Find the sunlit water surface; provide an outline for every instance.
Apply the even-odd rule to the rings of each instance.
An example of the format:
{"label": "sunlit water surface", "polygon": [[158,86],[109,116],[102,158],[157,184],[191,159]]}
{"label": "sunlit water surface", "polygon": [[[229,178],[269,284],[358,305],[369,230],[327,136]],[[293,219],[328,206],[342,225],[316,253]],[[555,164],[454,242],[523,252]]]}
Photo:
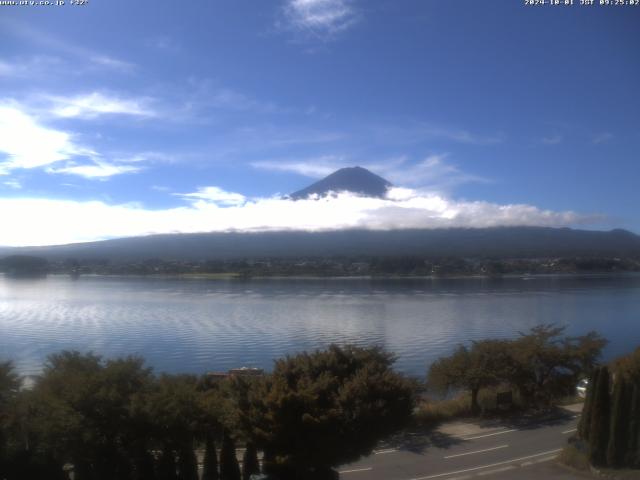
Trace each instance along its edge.
{"label": "sunlit water surface", "polygon": [[397,355],[397,369],[421,377],[432,360],[451,351],[459,343],[483,338],[512,337],[539,323],[554,323],[567,326],[567,333],[575,335],[596,329],[610,340],[604,356],[611,358],[640,345],[640,275],[572,277],[560,276],[496,279],[443,279],[379,280],[359,279],[195,280],[144,278],[84,277],[75,280],[62,275],[35,280],[0,279],[0,359],[13,359],[21,374],[36,374],[48,354],[64,349],[90,350],[106,357],[135,354],[143,356],[157,371],[198,373],[244,366],[271,368],[273,359],[284,354],[323,347],[333,342],[383,346]]}

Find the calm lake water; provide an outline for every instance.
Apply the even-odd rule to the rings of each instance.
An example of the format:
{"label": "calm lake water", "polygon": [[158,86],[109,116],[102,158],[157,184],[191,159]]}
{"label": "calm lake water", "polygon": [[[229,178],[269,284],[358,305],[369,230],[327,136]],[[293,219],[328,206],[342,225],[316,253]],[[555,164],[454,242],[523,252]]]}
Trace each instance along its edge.
{"label": "calm lake water", "polygon": [[283,279],[239,281],[132,278],[51,276],[41,280],[19,280],[0,277],[0,358],[13,359],[22,374],[37,374],[47,354],[64,349],[90,350],[105,356],[140,354],[158,371],[198,373],[247,365],[271,369],[273,359],[284,354],[323,347],[333,342],[381,345],[398,355],[397,369],[421,377],[432,360],[451,351],[459,343],[482,338],[511,337],[540,323],[567,325],[567,334],[578,335],[595,329],[611,340],[604,354],[609,358],[627,352],[640,344],[640,275],[572,277],[561,276],[497,279],[417,279],[405,280],[321,279],[305,280]]}

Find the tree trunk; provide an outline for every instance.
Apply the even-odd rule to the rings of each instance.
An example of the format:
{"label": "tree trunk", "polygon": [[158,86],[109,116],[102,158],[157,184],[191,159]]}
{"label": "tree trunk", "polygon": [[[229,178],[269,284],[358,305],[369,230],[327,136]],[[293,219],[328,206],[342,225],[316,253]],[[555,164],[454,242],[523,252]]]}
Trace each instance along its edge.
{"label": "tree trunk", "polygon": [[479,413],[480,409],[478,402],[478,398],[479,388],[476,387],[471,389],[471,412],[473,415],[477,415]]}

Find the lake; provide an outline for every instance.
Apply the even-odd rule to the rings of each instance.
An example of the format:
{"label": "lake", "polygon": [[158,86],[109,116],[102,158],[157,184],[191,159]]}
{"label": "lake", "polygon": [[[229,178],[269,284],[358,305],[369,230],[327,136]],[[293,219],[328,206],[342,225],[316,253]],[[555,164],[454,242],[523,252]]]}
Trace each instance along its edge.
{"label": "lake", "polygon": [[457,344],[483,338],[512,337],[540,323],[554,323],[567,326],[567,334],[578,335],[595,329],[611,341],[604,352],[608,359],[640,346],[640,275],[617,276],[547,276],[493,279],[483,278],[445,279],[283,279],[215,280],[160,278],[51,276],[41,279],[11,279],[0,276],[0,359],[13,359],[21,374],[36,374],[48,354],[64,349],[90,350],[106,357],[135,354],[144,356],[157,371],[202,373],[244,366],[271,368],[273,359],[286,354],[323,347],[333,342],[383,346],[399,356],[395,367],[406,373],[422,377],[431,361],[452,351]]}

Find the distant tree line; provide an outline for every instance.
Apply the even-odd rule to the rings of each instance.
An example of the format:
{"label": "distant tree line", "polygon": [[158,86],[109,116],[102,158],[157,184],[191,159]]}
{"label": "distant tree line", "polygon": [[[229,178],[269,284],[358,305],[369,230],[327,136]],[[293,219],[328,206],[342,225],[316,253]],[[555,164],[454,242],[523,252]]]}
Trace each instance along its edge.
{"label": "distant tree line", "polygon": [[610,367],[603,366],[595,370],[591,377],[583,411],[578,430],[578,436],[584,442],[582,446],[591,464],[599,467],[628,468],[640,468],[640,347],[631,354],[615,361]]}
{"label": "distant tree line", "polygon": [[549,406],[556,398],[572,394],[579,379],[590,374],[596,365],[602,349],[608,342],[595,332],[590,332],[585,335],[576,337],[564,336],[565,328],[552,325],[540,325],[514,339],[497,340],[491,339],[472,342],[470,346],[460,345],[451,355],[441,358],[432,364],[428,373],[428,388],[443,393],[454,391],[468,391],[470,395],[470,409],[473,414],[480,412],[478,397],[481,390],[502,385],[516,391],[526,406]]}
{"label": "distant tree line", "polygon": [[[326,350],[290,356],[277,360],[272,373],[261,377],[230,377],[215,380],[208,376],[154,374],[141,358],[130,357],[105,360],[97,355],[66,351],[49,356],[41,375],[26,389],[10,362],[0,363],[0,478],[8,480],[67,480],[72,470],[74,480],[244,480],[261,471],[281,480],[338,478],[333,467],[369,453],[380,439],[403,427],[411,417],[415,400],[415,384],[392,369],[394,357],[382,349],[332,346]],[[244,446],[243,460],[239,463],[236,455],[238,446]]]}
{"label": "distant tree line", "polygon": [[49,265],[47,260],[43,258],[33,256],[21,255],[12,255],[0,259],[0,271],[9,276],[22,277],[37,276],[46,275],[49,270]]}
{"label": "distant tree line", "polygon": [[81,259],[71,258],[60,261],[52,261],[44,265],[51,273],[82,274],[123,274],[146,275],[162,274],[169,275],[194,274],[231,274],[243,277],[262,276],[293,276],[297,275],[326,276],[368,275],[375,276],[437,276],[474,275],[497,276],[516,274],[587,273],[615,273],[640,271],[640,258],[581,257],[571,258],[533,258],[529,259],[441,257],[411,256],[396,255],[375,257],[355,256],[301,257],[281,257],[187,260],[144,259],[126,262],[113,262],[106,259]]}

